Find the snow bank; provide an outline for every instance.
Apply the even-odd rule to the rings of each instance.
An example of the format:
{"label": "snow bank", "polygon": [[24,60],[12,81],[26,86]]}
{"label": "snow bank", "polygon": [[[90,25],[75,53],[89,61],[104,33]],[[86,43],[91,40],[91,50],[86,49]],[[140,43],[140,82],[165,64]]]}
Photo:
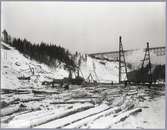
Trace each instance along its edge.
{"label": "snow bank", "polygon": [[132,114],[136,112],[141,111],[141,109],[137,108],[130,110],[121,114],[116,117],[113,117],[113,114],[109,115],[110,116],[103,117],[95,121],[87,127],[90,128],[95,128],[93,129],[99,128],[97,129],[104,128],[102,129],[107,128],[111,128],[113,124],[117,123],[122,120],[125,119]]}
{"label": "snow bank", "polygon": [[[116,62],[111,62],[103,60],[101,60],[94,59],[88,56],[86,62],[84,61],[82,62],[80,68],[83,76],[86,80],[88,77],[90,73],[95,81],[96,80],[98,82],[103,82],[112,83],[110,82],[118,83],[118,63]],[[125,77],[123,74],[123,79],[125,79]],[[103,61],[103,64],[102,62]]]}
{"label": "snow bank", "polygon": [[128,128],[134,129],[138,128],[143,129],[165,129],[165,96],[161,96],[161,97],[156,99],[156,100],[151,101],[147,101],[143,102],[142,106],[148,106],[148,108],[143,108],[141,113],[135,116],[131,116],[124,121],[117,124],[113,124],[112,127],[113,129],[117,128],[117,129],[121,128],[130,129]]}
{"label": "snow bank", "polygon": [[[64,70],[62,63],[58,68],[51,68],[48,66],[44,64],[40,64],[37,62],[25,56],[15,49],[6,44],[2,42],[1,44],[10,48],[9,50],[2,48],[1,49],[1,88],[12,89],[24,88],[32,87],[40,87],[42,81],[49,81],[53,79],[53,78],[57,79],[61,79],[68,76],[68,71]],[[17,78],[19,77],[23,77],[23,76],[27,77],[31,76],[29,83],[27,79],[27,81],[22,81]],[[31,69],[35,70],[34,71],[34,76],[32,73]]]}

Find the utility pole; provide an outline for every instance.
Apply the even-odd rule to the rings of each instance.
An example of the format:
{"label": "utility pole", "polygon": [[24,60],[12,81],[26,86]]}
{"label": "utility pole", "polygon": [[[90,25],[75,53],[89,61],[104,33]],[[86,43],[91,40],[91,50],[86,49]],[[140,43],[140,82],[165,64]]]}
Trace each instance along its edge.
{"label": "utility pole", "polygon": [[119,40],[119,82],[120,84],[122,80],[122,76],[123,72],[122,70],[124,67],[124,72],[127,79],[127,68],[125,58],[123,47],[122,42],[122,38],[120,35]]}
{"label": "utility pole", "polygon": [[143,62],[142,61],[141,73],[143,73],[144,65],[145,61],[148,61],[148,66],[149,72],[148,70],[149,78],[150,79],[148,79],[151,84],[152,82],[152,77],[151,70],[151,66],[150,53],[149,46],[149,42],[147,42],[147,46],[145,50],[145,54]]}

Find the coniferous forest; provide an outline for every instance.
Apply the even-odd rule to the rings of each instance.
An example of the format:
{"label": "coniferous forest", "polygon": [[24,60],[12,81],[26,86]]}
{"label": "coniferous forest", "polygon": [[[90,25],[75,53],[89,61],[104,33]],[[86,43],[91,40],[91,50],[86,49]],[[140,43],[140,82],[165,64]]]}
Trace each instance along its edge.
{"label": "coniferous forest", "polygon": [[75,63],[73,57],[73,55],[66,49],[60,46],[55,45],[42,42],[39,44],[33,44],[29,41],[27,39],[13,38],[8,34],[6,30],[3,31],[4,38],[4,42],[5,42],[11,46],[15,48],[23,54],[31,59],[38,61],[38,62],[46,64],[50,66],[55,66],[61,64],[59,63],[63,63],[66,65],[64,66],[66,69],[70,68],[75,69]]}

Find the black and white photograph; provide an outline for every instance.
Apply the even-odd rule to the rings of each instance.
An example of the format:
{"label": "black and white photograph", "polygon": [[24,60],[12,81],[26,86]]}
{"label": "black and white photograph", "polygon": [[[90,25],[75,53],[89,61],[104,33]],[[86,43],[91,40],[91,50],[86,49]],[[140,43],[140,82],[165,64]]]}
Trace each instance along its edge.
{"label": "black and white photograph", "polygon": [[1,128],[34,128],[83,129],[165,129],[165,51],[166,29],[165,13],[166,5],[165,1],[143,2],[130,2],[93,1],[89,2],[87,1],[1,1],[1,50],[1,66],[0,117],[1,121],[0,124]]}

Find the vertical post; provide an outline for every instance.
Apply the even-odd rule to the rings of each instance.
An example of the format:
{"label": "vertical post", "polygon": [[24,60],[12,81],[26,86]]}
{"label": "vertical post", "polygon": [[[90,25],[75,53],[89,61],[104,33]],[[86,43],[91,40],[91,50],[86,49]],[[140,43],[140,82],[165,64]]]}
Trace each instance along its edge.
{"label": "vertical post", "polygon": [[120,55],[121,51],[121,39],[122,39],[120,35],[119,40],[119,84],[121,81],[121,53]]}
{"label": "vertical post", "polygon": [[68,79],[71,80],[72,78],[72,70],[71,65],[68,69],[69,73]]}
{"label": "vertical post", "polygon": [[152,82],[152,78],[151,69],[151,65],[150,54],[149,47],[149,43],[147,41],[147,47],[148,55],[149,59],[148,57],[149,61],[149,78],[150,82]]}
{"label": "vertical post", "polygon": [[[127,67],[125,58],[124,51],[123,53],[124,63],[125,67],[124,65],[125,69],[125,72],[127,80],[128,80],[127,69]],[[123,46],[122,49],[123,51]]]}
{"label": "vertical post", "polygon": [[79,68],[78,66],[77,73],[77,77],[79,77]]}
{"label": "vertical post", "polygon": [[122,77],[122,72],[123,74],[122,69],[124,67],[125,72],[124,72],[126,76],[127,80],[128,79],[127,74],[127,68],[125,58],[123,47],[122,42],[122,38],[120,35],[119,40],[119,83],[121,83]]}
{"label": "vertical post", "polygon": [[[141,76],[143,73],[144,65],[145,61],[148,61],[148,67],[149,71],[148,69],[148,74],[149,78],[148,76],[149,79],[148,79],[151,84],[152,82],[152,77],[151,70],[151,66],[150,53],[149,46],[149,42],[147,42],[147,47],[146,47],[144,59],[142,63],[141,72]],[[142,78],[142,80],[141,78],[142,82],[143,82],[146,80]]]}

